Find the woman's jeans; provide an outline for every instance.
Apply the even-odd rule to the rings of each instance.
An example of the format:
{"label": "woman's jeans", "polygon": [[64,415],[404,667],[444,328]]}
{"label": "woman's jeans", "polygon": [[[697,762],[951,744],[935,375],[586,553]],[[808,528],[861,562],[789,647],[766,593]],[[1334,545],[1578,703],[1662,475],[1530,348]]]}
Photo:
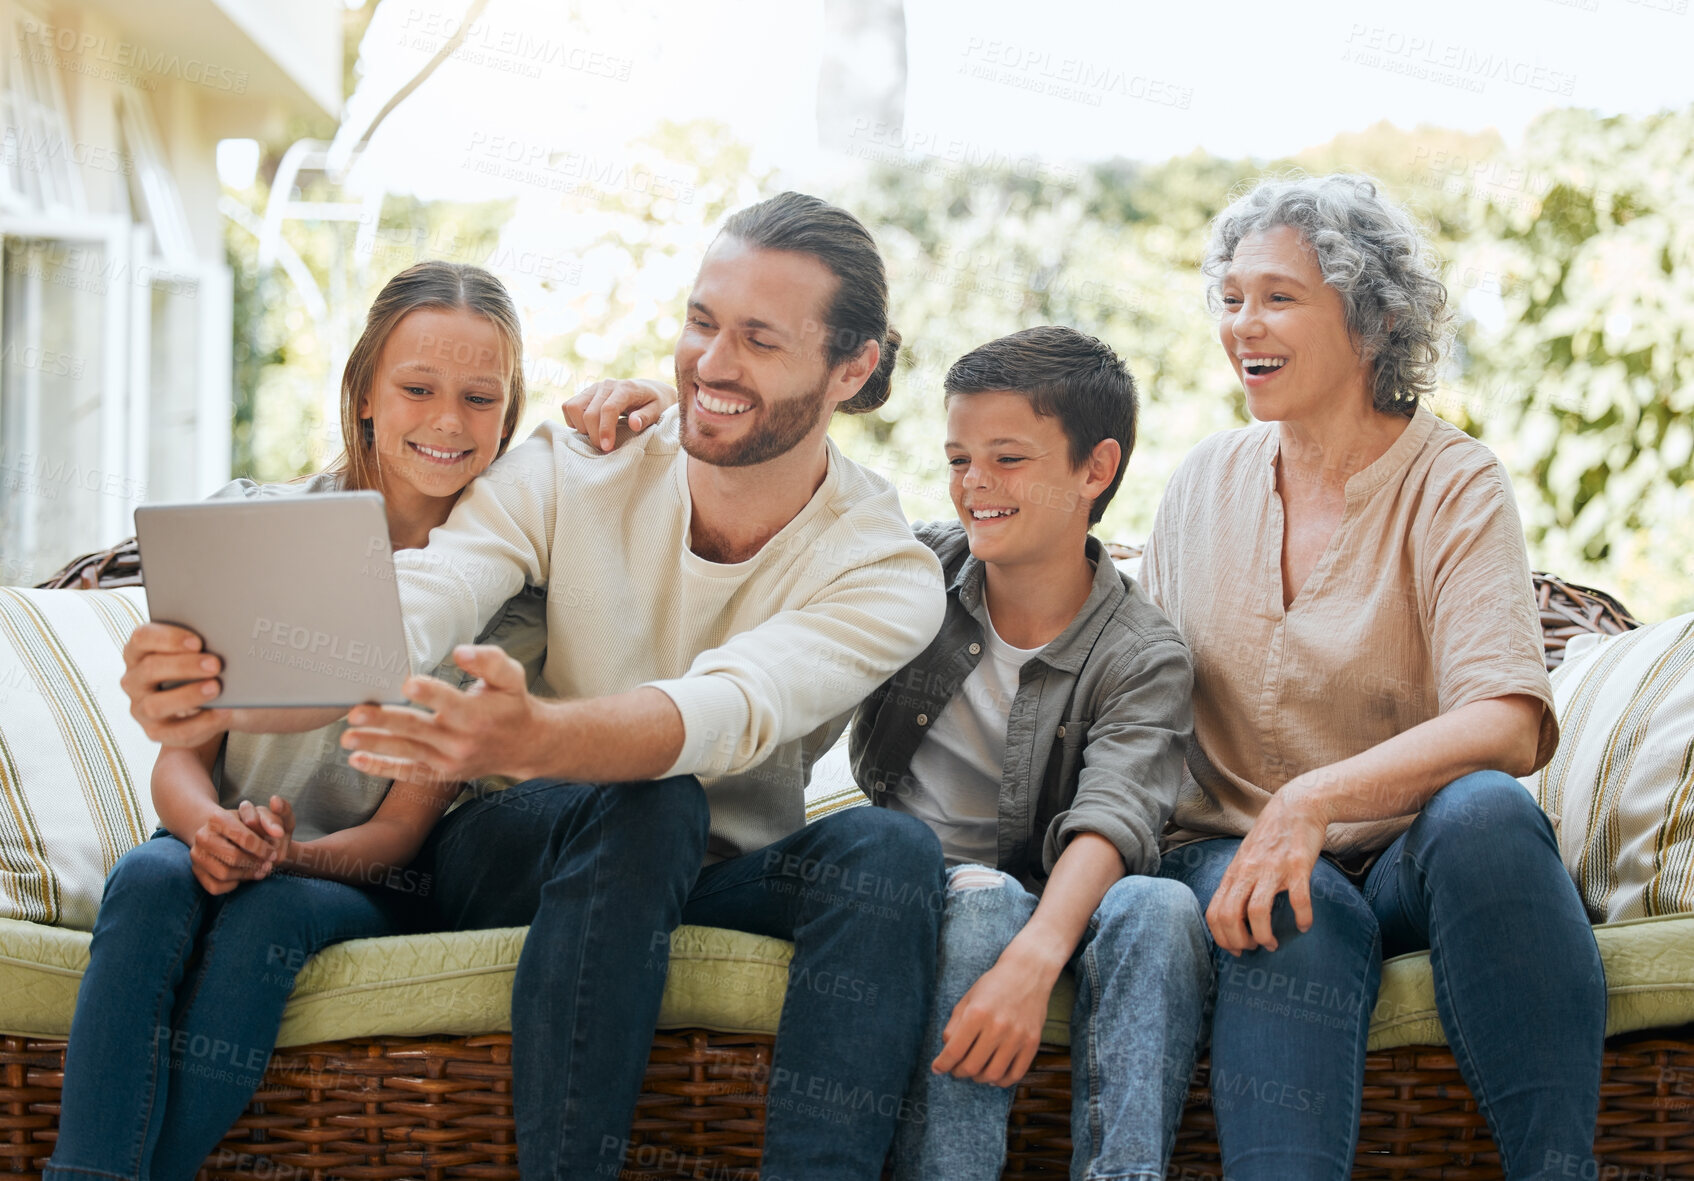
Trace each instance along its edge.
{"label": "woman's jeans", "polygon": [[[1173,882],[1134,874],[1114,884],[1095,911],[1071,964],[1077,988],[1071,1019],[1073,1180],[1162,1178],[1185,1103],[1212,974],[1202,917],[1192,893]],[[941,929],[935,1000],[908,1093],[916,1119],[902,1123],[894,1144],[897,1181],[992,1181],[1000,1176],[1006,1153],[1007,1123],[1015,1090],[933,1073],[929,1065],[943,1048],[942,1032],[954,1008],[1032,917],[1038,900],[1008,875],[981,866],[963,865],[950,870]]]}
{"label": "woman's jeans", "polygon": [[67,1049],[58,1140],[43,1177],[189,1181],[242,1112],[262,1078],[296,974],[311,955],[333,942],[389,934],[395,929],[383,900],[374,893],[332,881],[277,873],[214,898],[193,877],[188,846],[162,830],[120,858],[109,875],[93,932],[90,962],[81,982]]}
{"label": "woman's jeans", "polygon": [[[1349,1177],[1357,1139],[1368,1029],[1375,1006],[1383,956],[1429,949],[1437,1009],[1449,1045],[1491,1131],[1508,1179],[1591,1176],[1607,1001],[1602,965],[1586,913],[1560,858],[1550,822],[1524,787],[1500,771],[1466,775],[1441,790],[1370,869],[1362,893],[1330,863],[1320,859],[1312,876],[1313,927],[1300,934],[1285,895],[1276,898],[1272,918],[1278,949],[1217,953],[1217,993],[1211,1033],[1211,1087],[1226,1177],[1235,1179]],[[1166,853],[1161,873],[1187,884],[1206,907],[1241,842],[1234,838],[1201,841]]]}

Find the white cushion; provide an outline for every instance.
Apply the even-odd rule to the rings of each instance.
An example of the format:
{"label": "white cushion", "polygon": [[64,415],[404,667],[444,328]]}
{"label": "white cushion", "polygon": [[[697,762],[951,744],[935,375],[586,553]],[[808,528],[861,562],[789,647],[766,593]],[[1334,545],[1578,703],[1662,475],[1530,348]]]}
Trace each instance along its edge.
{"label": "white cushion", "polygon": [[158,750],[128,713],[128,700],[119,686],[122,647],[133,628],[146,619],[146,596],[141,588],[87,591],[0,588],[0,916],[87,930],[92,928],[106,876],[118,857],[151,834],[157,823],[150,796],[150,775]]}
{"label": "white cushion", "polygon": [[1694,613],[1613,636],[1569,646],[1565,663],[1551,675],[1562,734],[1558,752],[1545,768],[1524,781],[1556,825],[1563,859],[1594,922],[1605,922],[1694,911]]}

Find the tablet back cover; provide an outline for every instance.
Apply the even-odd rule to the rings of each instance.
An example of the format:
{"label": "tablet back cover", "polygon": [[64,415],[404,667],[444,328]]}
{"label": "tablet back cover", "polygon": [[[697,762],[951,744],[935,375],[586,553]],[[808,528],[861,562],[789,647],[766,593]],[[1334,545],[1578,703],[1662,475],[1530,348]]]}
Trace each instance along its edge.
{"label": "tablet back cover", "polygon": [[138,507],[136,522],[150,617],[192,629],[204,638],[206,649],[224,659],[223,691],[211,704],[218,708],[260,708],[284,706],[348,706],[364,702],[403,703],[401,688],[409,669],[383,501],[375,491]]}

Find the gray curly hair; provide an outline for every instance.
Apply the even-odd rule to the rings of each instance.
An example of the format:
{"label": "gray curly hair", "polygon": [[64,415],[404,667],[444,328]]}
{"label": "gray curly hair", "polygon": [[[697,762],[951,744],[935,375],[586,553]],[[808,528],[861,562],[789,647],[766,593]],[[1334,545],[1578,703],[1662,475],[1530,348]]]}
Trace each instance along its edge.
{"label": "gray curly hair", "polygon": [[1412,416],[1420,396],[1432,392],[1451,326],[1446,287],[1437,276],[1438,259],[1407,210],[1379,195],[1379,183],[1369,176],[1337,173],[1318,178],[1297,174],[1263,178],[1216,217],[1202,270],[1207,277],[1207,305],[1217,314],[1223,275],[1244,236],[1286,225],[1298,231],[1315,253],[1323,278],[1342,297],[1348,330],[1374,368],[1373,404],[1378,411]]}

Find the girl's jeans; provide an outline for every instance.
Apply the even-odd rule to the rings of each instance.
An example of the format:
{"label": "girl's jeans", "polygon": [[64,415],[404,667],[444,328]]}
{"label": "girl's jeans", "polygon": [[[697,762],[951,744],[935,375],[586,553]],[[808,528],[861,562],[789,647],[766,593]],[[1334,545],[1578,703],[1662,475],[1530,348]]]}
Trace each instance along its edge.
{"label": "girl's jeans", "polygon": [[332,942],[389,934],[395,929],[385,902],[373,892],[323,879],[277,874],[214,898],[193,878],[187,845],[162,830],[120,858],[109,875],[93,932],[90,962],[81,983],[68,1044],[58,1139],[43,1180],[79,1178],[189,1181],[241,1113],[262,1078],[296,974],[311,955]]}

